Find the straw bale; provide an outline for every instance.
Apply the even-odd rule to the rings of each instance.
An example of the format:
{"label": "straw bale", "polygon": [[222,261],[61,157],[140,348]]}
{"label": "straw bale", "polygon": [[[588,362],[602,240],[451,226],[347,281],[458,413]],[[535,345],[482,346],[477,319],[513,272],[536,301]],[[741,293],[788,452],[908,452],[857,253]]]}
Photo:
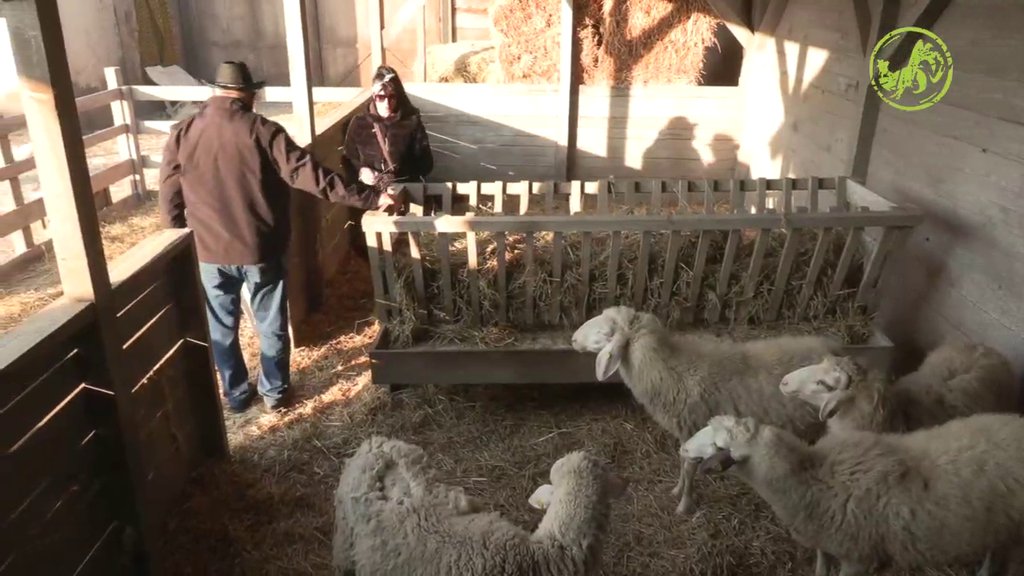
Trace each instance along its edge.
{"label": "straw bale", "polygon": [[[608,274],[612,233],[592,233],[592,252],[584,317],[579,314],[582,261],[582,235],[572,233],[563,235],[563,276],[560,282],[559,315],[554,325],[546,324],[555,279],[552,271],[553,233],[544,231],[533,236],[533,270],[528,272],[525,259],[526,234],[506,233],[507,323],[500,323],[499,310],[497,242],[495,233],[477,233],[481,324],[472,325],[470,281],[466,235],[449,234],[454,316],[445,314],[436,233],[422,233],[420,243],[429,312],[427,320],[418,317],[413,281],[413,262],[403,242],[395,240],[395,265],[400,289],[393,297],[397,313],[388,322],[391,346],[403,348],[422,343],[434,345],[458,344],[490,348],[521,345],[524,336],[538,330],[568,333],[607,305],[611,284]],[[833,229],[826,244],[828,250],[803,318],[798,318],[797,307],[817,241],[816,231],[771,230],[754,293],[744,309],[743,289],[755,248],[757,231],[745,231],[737,248],[727,290],[720,303],[717,295],[719,274],[723,262],[728,231],[707,231],[710,241],[697,302],[689,300],[700,233],[681,232],[682,241],[675,267],[667,324],[676,329],[687,327],[685,310],[695,306],[693,326],[727,332],[746,338],[779,332],[830,333],[850,344],[863,344],[871,337],[871,316],[853,302],[864,262],[863,250],[857,249],[839,293],[832,299],[828,298],[829,287],[845,243],[845,231]],[[641,241],[640,232],[622,232],[613,303],[633,305],[634,283],[642,276],[646,281],[640,309],[660,313],[664,269],[670,233],[652,231],[647,268],[637,273]],[[791,233],[796,233],[797,250],[776,321],[767,321],[768,307],[786,240]],[[534,322],[526,321],[527,298],[533,298]],[[718,323],[712,323],[712,313],[719,304],[723,306]],[[645,206],[619,210],[623,214],[644,212]],[[534,290],[527,290],[527,272],[534,274]],[[662,214],[676,210],[664,208]]]}
{"label": "straw bale", "polygon": [[[579,14],[580,59],[581,83],[585,85],[618,86],[653,84],[698,84],[702,78],[705,50],[717,46],[715,33],[720,21],[704,0],[576,0],[573,7]],[[560,2],[556,0],[501,0],[493,5],[491,12],[492,25],[500,41],[498,57],[506,82],[551,84],[558,82],[560,62]]]}

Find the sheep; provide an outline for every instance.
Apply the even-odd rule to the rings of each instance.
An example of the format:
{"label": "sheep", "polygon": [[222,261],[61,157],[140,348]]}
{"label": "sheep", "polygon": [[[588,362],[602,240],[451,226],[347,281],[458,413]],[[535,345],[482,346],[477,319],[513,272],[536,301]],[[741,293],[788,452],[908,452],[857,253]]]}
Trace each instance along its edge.
{"label": "sheep", "polygon": [[968,416],[931,427],[905,433],[860,431],[828,432],[812,446],[785,430],[747,417],[717,415],[683,445],[686,457],[698,462],[699,473],[730,471],[758,493],[797,542],[840,558],[840,576],[858,576],[873,568],[922,568],[985,561],[978,575],[991,574],[992,566],[1020,552],[1024,527],[1024,465],[1018,456],[1024,440],[1024,419],[1016,414],[985,413]]}
{"label": "sheep", "polygon": [[[672,332],[664,328],[652,314],[637,311],[627,306],[611,306],[581,325],[571,337],[575,351],[597,353],[595,368],[598,380],[607,380],[617,369],[635,398],[658,424],[678,438],[680,445],[710,417],[719,411],[736,411],[790,428],[802,438],[817,438],[825,428],[808,404],[781,396],[777,389],[779,379],[788,372],[840,350],[841,344],[832,338],[813,336],[784,336],[748,342],[739,342],[706,334],[691,334]],[[681,456],[680,478],[671,493],[681,497],[675,512],[688,515],[695,509],[692,485],[696,467]]]}
{"label": "sheep", "polygon": [[879,432],[904,432],[939,424],[954,418],[982,412],[1017,411],[1018,388],[1010,361],[999,352],[983,344],[950,342],[939,346],[930,352],[917,370],[890,384],[885,377],[849,357],[828,355],[818,363],[799,368],[786,375],[778,384],[782,394],[803,400],[819,410],[819,419],[827,422],[830,430],[869,430]]}
{"label": "sheep", "polygon": [[483,511],[479,501],[465,498],[461,490],[436,481],[434,471],[426,464],[426,455],[418,446],[375,435],[365,441],[344,466],[335,497],[336,514],[333,563],[335,574],[495,576],[509,574],[560,576],[596,575],[610,512],[610,500],[620,498],[629,484],[596,458],[584,451],[573,451],[559,458],[550,468],[550,484],[539,486],[527,501],[533,506],[547,511],[533,534],[502,518],[499,513]]}
{"label": "sheep", "polygon": [[[830,431],[863,430],[878,432],[903,432],[940,424],[954,418],[976,413],[1009,411],[1016,408],[1018,389],[1010,362],[996,350],[980,344],[947,342],[933,349],[918,368],[892,384],[882,375],[847,356],[827,356],[819,363],[794,370],[782,379],[779,385],[782,394],[800,399],[819,409],[819,419],[826,421]],[[827,574],[828,559],[819,549],[816,562],[816,576]]]}

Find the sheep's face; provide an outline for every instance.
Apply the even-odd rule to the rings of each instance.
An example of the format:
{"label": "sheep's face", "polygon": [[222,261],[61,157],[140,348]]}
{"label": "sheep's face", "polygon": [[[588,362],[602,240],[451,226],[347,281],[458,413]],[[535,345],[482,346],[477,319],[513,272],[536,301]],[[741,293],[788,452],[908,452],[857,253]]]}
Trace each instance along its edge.
{"label": "sheep's face", "polygon": [[560,485],[564,483],[567,476],[597,476],[603,484],[604,493],[608,498],[616,499],[622,496],[628,486],[628,482],[595,457],[582,451],[574,451],[562,457],[553,464],[550,471],[551,484],[545,484],[537,488],[529,499],[529,504],[538,509],[545,509],[550,506],[555,494],[555,485]]}
{"label": "sheep's face", "polygon": [[605,309],[598,315],[588,320],[578,327],[572,337],[572,347],[579,352],[586,352],[597,353],[610,344],[616,334],[627,331],[636,313],[632,308],[625,306],[613,306]]}
{"label": "sheep's face", "polygon": [[779,387],[783,395],[795,397],[818,408],[820,420],[824,421],[834,416],[842,403],[852,396],[854,382],[861,372],[860,368],[852,358],[826,355],[821,362],[794,370],[783,377],[780,382]]}
{"label": "sheep's face", "polygon": [[757,426],[756,422],[748,417],[739,418],[731,415],[719,415],[710,419],[708,425],[689,438],[681,447],[680,453],[684,458],[700,462],[699,471],[708,472],[717,467],[723,472],[736,463],[748,459],[750,452],[750,444],[756,432]]}

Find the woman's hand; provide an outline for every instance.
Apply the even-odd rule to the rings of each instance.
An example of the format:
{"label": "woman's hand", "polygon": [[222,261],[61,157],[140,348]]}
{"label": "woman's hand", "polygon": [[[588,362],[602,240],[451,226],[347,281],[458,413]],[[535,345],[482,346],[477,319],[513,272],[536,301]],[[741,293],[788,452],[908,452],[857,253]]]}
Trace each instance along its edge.
{"label": "woman's hand", "polygon": [[377,177],[377,172],[371,168],[367,167],[360,168],[358,177],[361,182],[367,185],[374,185]]}

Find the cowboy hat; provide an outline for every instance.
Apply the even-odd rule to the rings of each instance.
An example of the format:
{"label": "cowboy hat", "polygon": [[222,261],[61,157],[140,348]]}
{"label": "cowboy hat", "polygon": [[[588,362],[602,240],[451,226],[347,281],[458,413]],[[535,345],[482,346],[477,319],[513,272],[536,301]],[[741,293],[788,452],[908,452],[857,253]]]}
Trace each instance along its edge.
{"label": "cowboy hat", "polygon": [[217,69],[215,78],[213,82],[206,82],[208,85],[219,88],[233,90],[250,91],[254,92],[260,90],[266,85],[266,81],[254,81],[248,67],[244,62],[238,61],[225,61],[220,64]]}

